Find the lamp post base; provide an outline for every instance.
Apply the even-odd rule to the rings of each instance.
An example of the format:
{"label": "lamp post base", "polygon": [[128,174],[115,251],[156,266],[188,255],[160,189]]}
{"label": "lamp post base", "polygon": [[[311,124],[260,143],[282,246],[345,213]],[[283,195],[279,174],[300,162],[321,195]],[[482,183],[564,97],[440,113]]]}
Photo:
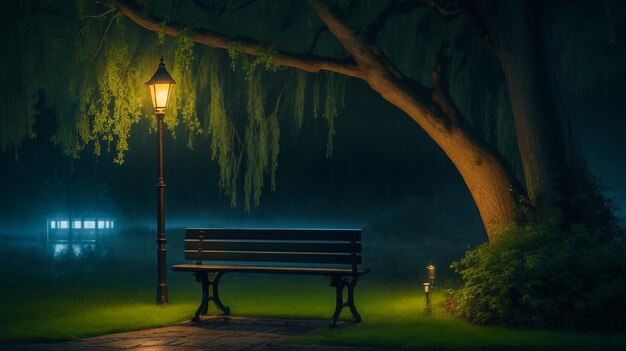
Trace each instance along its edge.
{"label": "lamp post base", "polygon": [[157,285],[157,299],[156,301],[157,305],[167,305],[168,303],[168,291],[167,284]]}

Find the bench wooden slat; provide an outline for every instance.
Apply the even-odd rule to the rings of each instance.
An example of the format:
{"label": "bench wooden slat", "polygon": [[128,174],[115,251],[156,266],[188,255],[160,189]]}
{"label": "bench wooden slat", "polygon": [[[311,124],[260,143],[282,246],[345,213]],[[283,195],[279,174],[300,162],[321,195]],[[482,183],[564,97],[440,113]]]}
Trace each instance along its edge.
{"label": "bench wooden slat", "polygon": [[290,266],[286,267],[266,266],[253,266],[247,265],[243,266],[233,265],[222,265],[204,264],[200,265],[194,264],[180,264],[172,266],[172,271],[183,272],[226,272],[249,273],[284,274],[322,275],[336,275],[359,276],[368,273],[370,270],[366,268],[361,268],[356,271],[346,268],[307,267],[298,267]]}
{"label": "bench wooden slat", "polygon": [[[309,252],[332,253],[349,253],[354,249],[355,253],[361,253],[361,243],[355,243],[353,248],[351,243],[334,243],[304,242],[268,242],[232,241],[214,241],[202,240],[202,250],[225,251],[267,251],[290,252]],[[185,241],[185,250],[198,250],[201,241],[197,239],[189,239]]]}
{"label": "bench wooden slat", "polygon": [[245,261],[268,262],[282,262],[305,263],[332,264],[361,264],[361,255],[356,255],[333,254],[325,253],[321,254],[313,253],[290,253],[282,252],[278,253],[272,252],[243,252],[221,251],[201,251],[201,259],[199,250],[185,250],[185,258],[189,260],[199,260],[197,259],[212,261]]}
{"label": "bench wooden slat", "polygon": [[298,240],[321,241],[361,241],[361,231],[353,229],[234,229],[212,228],[190,228],[186,230],[186,239],[198,239],[201,231],[204,239],[219,239],[242,240]]}

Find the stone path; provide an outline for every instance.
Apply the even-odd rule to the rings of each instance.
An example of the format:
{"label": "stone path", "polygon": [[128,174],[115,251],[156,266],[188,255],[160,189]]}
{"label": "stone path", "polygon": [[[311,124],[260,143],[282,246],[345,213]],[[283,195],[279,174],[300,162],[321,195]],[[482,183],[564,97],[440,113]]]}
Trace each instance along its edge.
{"label": "stone path", "polygon": [[[327,328],[327,322],[318,321],[263,319],[254,319],[234,317],[211,317],[204,320],[200,323],[187,322],[180,325],[148,330],[106,335],[61,343],[0,344],[0,350],[23,351],[91,350],[98,351],[127,350],[152,351],[194,351],[199,350],[240,351],[278,351],[289,350],[310,351],[314,350],[333,351],[353,350],[366,351],[381,349],[292,344],[288,340],[289,336],[301,335],[316,329]],[[338,323],[338,328],[345,326]]]}

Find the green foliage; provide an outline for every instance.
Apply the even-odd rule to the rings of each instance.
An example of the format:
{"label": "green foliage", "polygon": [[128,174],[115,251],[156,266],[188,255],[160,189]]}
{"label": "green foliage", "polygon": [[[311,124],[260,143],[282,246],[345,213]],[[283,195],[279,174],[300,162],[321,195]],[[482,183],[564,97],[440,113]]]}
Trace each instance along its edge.
{"label": "green foliage", "polygon": [[626,302],[623,298],[626,294],[626,245],[620,232],[609,238],[603,225],[586,222],[566,225],[560,217],[554,217],[510,228],[491,244],[484,244],[468,252],[460,262],[455,262],[452,266],[464,279],[464,287],[454,294],[459,303],[458,315],[465,319],[479,324],[531,328],[545,328],[603,330],[626,330]]}
{"label": "green foliage", "polygon": [[165,27],[167,23],[168,22],[164,20],[159,23],[159,31],[157,32],[157,36],[159,44],[162,45],[164,44],[165,40]]}
{"label": "green foliage", "polygon": [[[280,66],[275,61],[275,49],[271,46],[259,46],[256,52],[256,56],[250,60],[251,59],[247,59],[243,60],[243,68],[245,75],[246,80],[252,79],[256,69],[258,65],[259,66],[263,67],[266,71],[275,72],[279,70]],[[233,58],[231,55],[231,61]]]}
{"label": "green foliage", "polygon": [[301,128],[303,123],[303,119],[304,113],[305,103],[306,83],[307,73],[303,71],[296,71],[296,84],[294,90],[294,115],[296,122],[297,127]]}
{"label": "green foliage", "polygon": [[[100,153],[100,141],[104,142],[109,146],[115,139],[116,143],[115,148],[117,153],[114,161],[120,164],[124,163],[124,155],[128,148],[128,142],[131,126],[139,121],[141,114],[143,94],[139,93],[138,89],[145,88],[134,84],[128,84],[128,82],[135,82],[140,80],[137,69],[127,45],[120,44],[109,48],[105,53],[104,67],[102,73],[98,78],[97,108],[93,116],[92,131],[96,155]],[[94,100],[80,102],[86,106],[92,106]],[[85,99],[95,98],[95,95],[83,95]],[[94,112],[91,108],[85,112]]]}
{"label": "green foliage", "polygon": [[323,115],[327,122],[328,127],[327,146],[326,157],[328,158],[332,156],[333,146],[333,139],[336,132],[335,127],[335,119],[337,115],[337,98],[335,94],[335,75],[331,73],[328,77],[327,82],[326,97],[324,105],[324,111]]}
{"label": "green foliage", "polygon": [[320,101],[320,94],[319,79],[319,75],[316,75],[313,87],[312,99],[313,107],[313,114],[314,118],[318,118],[319,113]]}
{"label": "green foliage", "polygon": [[224,192],[230,197],[231,206],[235,206],[237,202],[237,183],[241,161],[241,153],[237,154],[235,147],[237,141],[241,142],[238,138],[235,128],[227,113],[224,103],[224,98],[221,83],[219,77],[219,73],[217,57],[213,56],[210,62],[209,77],[209,81],[210,101],[208,113],[208,125],[207,130],[211,137],[211,147],[212,159],[217,161],[220,171],[219,185]]}
{"label": "green foliage", "polygon": [[[96,2],[85,0],[58,3],[54,11],[60,13],[76,13],[76,17],[60,17],[41,10],[39,0],[26,1],[2,3],[2,9],[15,15],[13,20],[3,23],[1,35],[7,53],[0,58],[2,66],[13,69],[0,71],[0,77],[13,85],[3,93],[8,103],[0,104],[0,146],[3,151],[18,147],[24,138],[35,136],[35,118],[38,110],[48,110],[56,117],[56,129],[50,140],[66,155],[78,159],[86,149],[97,155],[112,152],[115,163],[122,164],[129,147],[130,132],[146,133],[136,128],[143,117],[154,132],[156,124],[144,82],[153,74],[160,52],[165,55],[167,67],[177,83],[173,89],[165,119],[166,126],[173,136],[184,128],[188,148],[192,148],[194,138],[205,133],[210,137],[210,153],[220,170],[219,187],[230,199],[231,205],[236,205],[242,186],[246,212],[258,205],[266,177],[271,189],[275,189],[280,139],[279,106],[292,106],[297,126],[301,128],[307,106],[307,73],[297,71],[294,87],[280,103],[286,89],[281,74],[274,76],[271,82],[264,82],[261,71],[277,72],[282,68],[275,62],[276,50],[273,45],[260,45],[255,56],[241,55],[239,42],[231,42],[227,51],[233,70],[241,58],[242,70],[225,79],[223,72],[228,62],[203,46],[193,45],[191,29],[206,25],[206,15],[190,12],[192,5],[176,7],[150,2],[144,4],[148,12],[166,20],[160,22],[156,35],[129,23],[115,7],[115,1]],[[328,126],[328,155],[332,155],[332,145],[338,108],[342,104],[344,79],[334,75],[323,73],[315,77],[312,102],[315,117],[321,115]],[[165,34],[165,25],[170,22],[184,22],[188,26],[174,39]],[[264,43],[286,44],[279,40],[266,40],[259,30],[259,40]],[[276,107],[265,108],[267,97],[276,100]],[[278,24],[278,2],[267,16],[275,15]],[[248,92],[241,97],[238,93],[245,83]],[[223,31],[237,35],[236,31],[229,27]]]}
{"label": "green foliage", "polygon": [[262,86],[261,71],[256,71],[247,81],[247,106],[248,122],[245,134],[246,168],[244,179],[244,209],[249,212],[251,208],[251,199],[258,207],[264,182],[264,175],[269,172],[271,179],[272,189],[275,189],[275,174],[278,163],[279,139],[280,132],[277,114],[278,106],[278,101],[274,112],[267,116],[265,110],[264,102],[265,98],[265,92]]}
{"label": "green foliage", "polygon": [[323,115],[327,123],[328,128],[327,145],[326,157],[328,158],[332,157],[333,149],[333,140],[336,133],[335,126],[335,119],[337,115],[338,108],[344,106],[345,86],[345,77],[341,77],[333,73],[328,73],[327,77],[326,98],[324,104],[324,111]]}
{"label": "green foliage", "polygon": [[228,43],[228,47],[227,52],[230,59],[230,66],[233,72],[234,71],[236,70],[237,60],[238,56],[239,58],[239,48],[241,44],[241,43],[234,41]]}
{"label": "green foliage", "polygon": [[191,39],[191,30],[186,29],[181,32],[177,38],[177,47],[175,52],[173,69],[172,74],[177,81],[176,87],[173,91],[169,110],[176,113],[166,114],[165,121],[174,135],[174,129],[179,121],[179,116],[182,116],[182,122],[188,132],[188,138],[187,145],[191,150],[193,147],[193,136],[202,133],[196,109],[196,104],[197,90],[193,81],[192,68],[194,60],[193,42]]}

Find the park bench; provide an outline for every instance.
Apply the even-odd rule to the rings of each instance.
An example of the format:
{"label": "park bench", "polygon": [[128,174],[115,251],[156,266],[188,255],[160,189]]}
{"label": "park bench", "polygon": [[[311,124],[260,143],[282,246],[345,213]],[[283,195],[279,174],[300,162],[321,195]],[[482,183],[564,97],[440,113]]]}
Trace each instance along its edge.
{"label": "park bench", "polygon": [[[202,300],[193,320],[198,322],[201,315],[206,315],[209,301],[213,301],[218,310],[224,315],[230,315],[230,308],[225,306],[220,299],[218,288],[221,277],[227,273],[247,273],[313,275],[330,277],[330,286],[336,288],[336,307],[329,326],[333,329],[343,308],[348,306],[357,324],[362,319],[357,311],[354,302],[354,289],[360,276],[369,272],[369,269],[359,267],[361,260],[361,230],[320,229],[186,229],[184,247],[186,260],[194,260],[196,264],[179,264],[172,267],[173,271],[194,273],[197,281],[201,283],[202,291]],[[344,302],[344,291],[347,287],[347,301]]]}

